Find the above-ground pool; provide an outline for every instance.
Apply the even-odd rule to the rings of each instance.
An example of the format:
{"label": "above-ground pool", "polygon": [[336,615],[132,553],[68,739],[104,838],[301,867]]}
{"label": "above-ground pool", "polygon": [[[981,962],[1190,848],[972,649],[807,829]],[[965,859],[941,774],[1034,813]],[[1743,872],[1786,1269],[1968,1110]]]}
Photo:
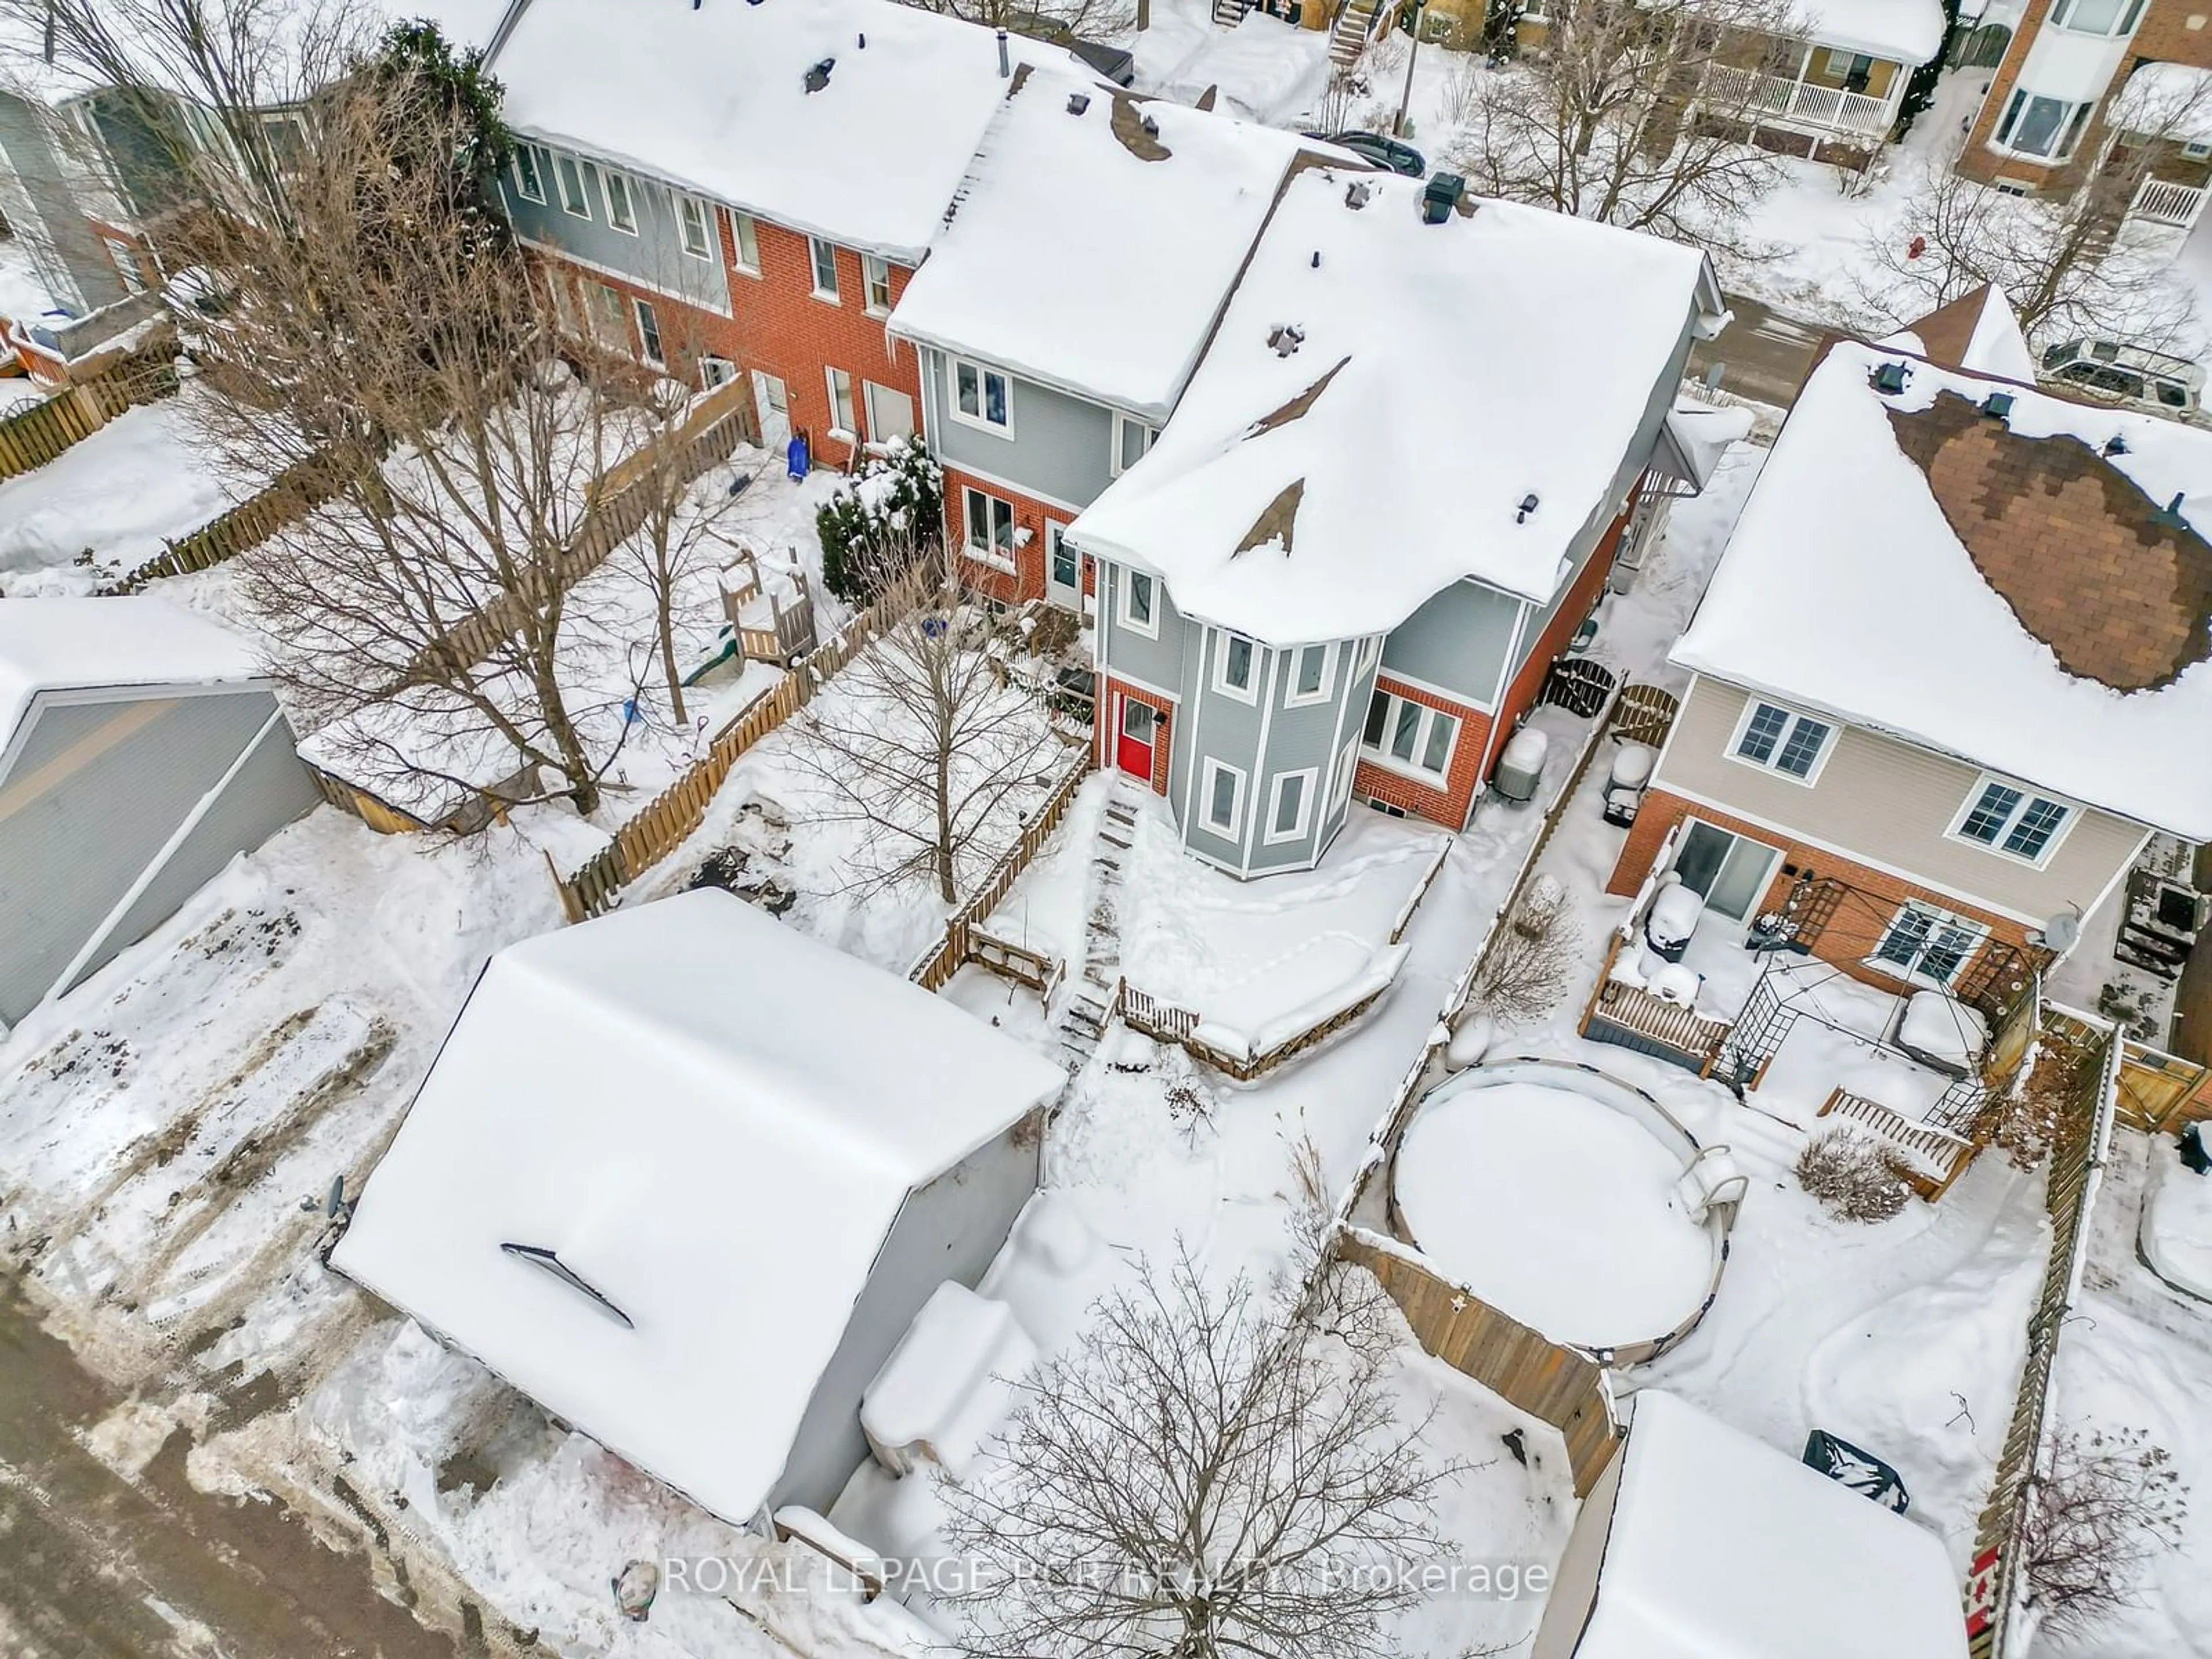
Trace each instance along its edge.
{"label": "above-ground pool", "polygon": [[1644,1093],[1583,1066],[1537,1060],[1516,1060],[1465,1070],[1437,1087],[1418,1105],[1394,1153],[1391,1191],[1393,1223],[1440,1273],[1553,1341],[1601,1352],[1622,1364],[1650,1357],[1687,1333],[1711,1300],[1726,1256],[1730,1206],[1694,1220],[1677,1186],[1698,1153],[1698,1143]]}

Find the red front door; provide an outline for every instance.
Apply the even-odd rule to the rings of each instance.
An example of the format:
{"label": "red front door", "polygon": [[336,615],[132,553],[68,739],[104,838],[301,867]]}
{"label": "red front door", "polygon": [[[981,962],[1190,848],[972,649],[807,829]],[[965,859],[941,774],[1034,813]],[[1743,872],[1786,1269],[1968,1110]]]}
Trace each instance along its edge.
{"label": "red front door", "polygon": [[1149,785],[1153,775],[1153,756],[1163,720],[1152,707],[1123,693],[1120,699],[1121,707],[1115,761],[1118,769],[1146,781]]}

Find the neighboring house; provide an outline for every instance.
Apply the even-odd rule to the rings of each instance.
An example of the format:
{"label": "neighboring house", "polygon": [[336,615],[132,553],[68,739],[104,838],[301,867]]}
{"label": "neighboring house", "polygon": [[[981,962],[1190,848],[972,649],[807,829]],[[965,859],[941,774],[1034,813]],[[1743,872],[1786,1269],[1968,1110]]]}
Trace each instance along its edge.
{"label": "neighboring house", "polygon": [[2185,227],[2196,222],[2212,174],[2212,35],[2195,0],[1996,0],[1980,19],[1970,59],[1993,66],[1988,90],[1975,114],[1957,166],[1961,172],[2020,194],[2072,190],[2099,165],[2132,164],[2134,147],[2148,142],[2157,149],[2130,211],[2148,220]]}
{"label": "neighboring house", "polygon": [[[1024,69],[1014,78],[927,263],[902,295],[890,322],[893,336],[921,348],[928,446],[944,467],[948,526],[975,586],[1002,600],[1042,599],[1078,610],[1089,585],[1063,531],[1114,479],[1141,459],[1180,398],[1287,173],[1304,152],[1296,136],[1134,95],[1084,76]],[[1049,279],[1040,279],[1039,251],[1049,249]]]}
{"label": "neighboring house", "polygon": [[788,1503],[825,1510],[868,1452],[858,1414],[863,1394],[939,1285],[980,1279],[1035,1189],[1044,1109],[1066,1082],[1059,1068],[944,1000],[789,928],[731,894],[708,888],[647,903],[512,946],[491,957],[364,1192],[331,1262],[611,1450],[738,1526]]}
{"label": "neighboring house", "polygon": [[[1786,912],[1784,936],[1869,983],[1971,988],[2024,950],[2057,949],[2124,876],[2154,829],[2195,843],[2212,838],[2212,778],[2201,758],[2212,722],[2212,553],[2193,504],[2212,500],[2212,434],[2153,416],[2065,402],[2023,386],[2027,355],[1990,295],[1974,329],[1942,313],[1888,343],[1832,345],[1793,406],[1674,661],[1693,676],[1611,881],[1614,893],[1636,892],[1664,851],[1671,875],[1705,899],[1705,927],[1735,931]],[[1950,366],[1908,350],[1963,334],[1968,349]]]}
{"label": "neighboring house", "polygon": [[921,381],[915,349],[892,338],[886,321],[933,239],[1022,52],[1042,50],[952,18],[883,0],[816,0],[695,7],[684,0],[636,0],[611,24],[601,0],[525,0],[493,58],[510,125],[526,141],[502,185],[518,232],[550,260],[569,329],[700,384],[746,376],[764,440],[773,447],[799,429],[824,461],[849,467],[861,447],[920,430]]}
{"label": "neighboring house", "polygon": [[1633,1419],[1623,1444],[1581,1506],[1547,1595],[1530,1659],[1966,1659],[1969,1646],[1959,1585],[1939,1535],[1657,1389],[1636,1391]]}
{"label": "neighboring house", "polygon": [[1658,452],[1693,333],[1718,325],[1722,305],[1711,269],[1695,250],[1533,209],[1464,199],[1427,223],[1421,181],[1322,167],[1292,176],[1172,420],[1148,454],[1075,520],[1068,537],[1098,563],[1098,762],[1146,778],[1169,799],[1185,844],[1200,856],[1243,875],[1311,866],[1327,849],[1354,796],[1459,828],[1547,671],[1595,605]]}
{"label": "neighboring house", "polygon": [[318,795],[294,752],[292,735],[246,639],[157,598],[133,597],[0,601],[0,1027],[17,1021],[46,998],[67,991],[160,924],[223,866],[314,805]]}
{"label": "neighboring house", "polygon": [[[80,185],[64,155],[49,106],[21,93],[0,89],[0,210],[28,257],[33,273],[52,305],[78,317],[123,299],[130,292],[109,250],[100,240],[85,211]],[[36,324],[38,318],[7,319],[22,325]]]}

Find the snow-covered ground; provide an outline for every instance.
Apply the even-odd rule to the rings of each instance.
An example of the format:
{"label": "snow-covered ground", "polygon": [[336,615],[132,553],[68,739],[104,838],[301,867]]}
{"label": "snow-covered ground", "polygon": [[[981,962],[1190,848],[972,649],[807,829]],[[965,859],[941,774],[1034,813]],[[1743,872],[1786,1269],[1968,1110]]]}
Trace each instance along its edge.
{"label": "snow-covered ground", "polygon": [[161,553],[165,542],[195,531],[255,491],[258,483],[228,476],[198,430],[193,403],[199,395],[189,382],[176,396],[130,410],[46,465],[0,483],[0,591],[15,599],[45,593],[82,593]]}

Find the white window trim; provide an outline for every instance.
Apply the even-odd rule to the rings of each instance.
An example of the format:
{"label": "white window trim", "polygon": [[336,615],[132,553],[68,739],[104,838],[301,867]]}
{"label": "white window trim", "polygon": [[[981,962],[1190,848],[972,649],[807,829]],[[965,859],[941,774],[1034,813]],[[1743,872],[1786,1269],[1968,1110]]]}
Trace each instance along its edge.
{"label": "white window trim", "polygon": [[[1749,695],[1728,741],[1725,754],[1729,761],[1799,787],[1811,788],[1818,781],[1838,744],[1844,728],[1843,723],[1826,714],[1808,714],[1774,698]],[[1827,727],[1827,733],[1808,773],[1802,777],[1783,769],[1777,764],[1801,720],[1810,720]],[[1760,707],[1772,707],[1790,717],[1775,740],[1772,757],[1764,762],[1738,752],[1752,720]]]}
{"label": "white window trim", "polygon": [[[1275,845],[1304,839],[1311,828],[1315,797],[1319,787],[1319,769],[1309,768],[1278,774],[1272,781],[1263,836],[1264,844]],[[1289,830],[1278,828],[1281,799],[1286,784],[1293,779],[1304,779],[1296,823]]]}
{"label": "white window trim", "polygon": [[[1206,757],[1202,770],[1200,824],[1209,835],[1241,842],[1244,817],[1245,799],[1249,779],[1247,772],[1212,757]],[[1234,780],[1234,793],[1231,805],[1231,821],[1226,826],[1216,822],[1211,815],[1217,774],[1226,773]]]}
{"label": "white window trim", "polygon": [[1056,555],[1064,550],[1073,558],[1075,568],[1074,589],[1079,597],[1082,588],[1083,554],[1066,541],[1067,524],[1046,518],[1044,544],[1046,588],[1048,596],[1055,588],[1054,568]]}
{"label": "white window trim", "polygon": [[[731,234],[732,253],[732,268],[743,275],[756,278],[762,276],[758,256],[758,223],[754,216],[732,210]],[[749,263],[745,258],[744,250],[746,240],[738,228],[745,223],[753,227],[753,259]]]}
{"label": "white window trim", "polygon": [[1332,779],[1328,810],[1332,817],[1348,810],[1353,790],[1357,770],[1360,761],[1360,745],[1358,735],[1356,732],[1340,750],[1337,761],[1340,770]]}
{"label": "white window trim", "polygon": [[[1287,648],[1288,672],[1285,677],[1285,693],[1283,702],[1285,708],[1323,704],[1333,701],[1335,693],[1339,650],[1338,642],[1332,641],[1317,647],[1312,644]],[[1302,694],[1297,690],[1298,675],[1305,652],[1321,647],[1325,653],[1321,689],[1316,692]]]}
{"label": "white window trim", "polygon": [[[705,354],[699,358],[697,366],[702,389],[711,391],[731,383],[738,379],[738,371],[734,362],[725,357],[712,354]],[[712,379],[714,370],[718,367],[728,372],[724,380],[718,383]]]}
{"label": "white window trim", "polygon": [[[947,357],[946,413],[955,422],[1010,440],[1014,434],[1013,376],[971,358]],[[1004,404],[1006,418],[1004,424],[992,422],[980,412],[988,407],[986,375],[995,375],[1006,384]],[[973,416],[959,409],[959,371],[963,366],[974,370],[977,377],[979,413]]]}
{"label": "white window trim", "polygon": [[[1015,524],[1017,538],[1020,530],[1013,517],[1012,503],[972,485],[963,485],[962,503],[963,532],[962,546],[965,557],[1007,574],[1018,571],[1018,560],[1013,552],[1000,555],[992,537],[990,503],[1001,502],[1008,507],[1010,524]],[[979,498],[986,503],[986,510],[981,516],[984,533],[980,544],[975,535],[978,515],[970,510],[970,498]]]}
{"label": "white window trim", "polygon": [[[1159,637],[1159,616],[1162,589],[1159,579],[1151,573],[1137,571],[1124,566],[1121,571],[1121,579],[1116,584],[1116,618],[1118,626],[1140,636],[1156,640]],[[1150,622],[1136,620],[1130,608],[1130,596],[1133,580],[1140,578],[1151,585],[1152,601]]]}
{"label": "white window trim", "polygon": [[[532,144],[517,143],[514,157],[510,161],[510,173],[519,199],[541,205],[548,204],[544,165],[544,153]],[[538,179],[538,188],[534,193],[525,182],[522,159],[526,155],[530,158],[530,168]]]}
{"label": "white window trim", "polygon": [[[585,222],[597,222],[592,210],[587,176],[588,173],[597,171],[591,163],[578,157],[557,155],[555,159],[556,182],[559,195],[561,210],[566,215]],[[576,173],[579,194],[582,201],[581,210],[570,206],[562,171],[563,167],[573,167]]]}
{"label": "white window trim", "polygon": [[[1257,704],[1266,650],[1259,641],[1227,629],[1214,629],[1213,690],[1232,699],[1248,704]],[[1250,672],[1248,684],[1241,688],[1226,679],[1226,669],[1231,642],[1241,640],[1251,647],[1249,659]]]}
{"label": "white window trim", "polygon": [[[1396,775],[1440,789],[1448,788],[1451,768],[1468,721],[1465,713],[1441,710],[1378,684],[1371,689],[1368,707],[1360,709],[1360,725],[1356,738],[1360,754],[1370,762]],[[1414,750],[1417,755],[1425,753],[1437,715],[1443,714],[1455,721],[1455,727],[1440,771],[1431,771],[1415,761],[1401,761],[1389,751],[1387,738],[1395,721],[1386,720],[1384,744],[1370,747],[1364,738],[1368,710],[1377,694],[1422,709],[1422,717],[1415,734]]]}
{"label": "white window trim", "polygon": [[[2061,100],[2034,93],[2016,85],[2008,92],[2005,106],[2000,108],[1999,118],[1985,144],[1990,150],[2039,165],[2057,166],[2073,160],[2081,137],[2087,136],[2094,119],[2098,100]],[[2022,149],[1996,136],[2005,125],[2005,116],[2015,94],[2031,102],[2039,99],[2060,104],[2066,112],[2056,134],[2059,148],[2041,153]],[[2077,131],[2074,129],[2073,112],[2085,106],[2090,110],[2089,117],[2084,119]],[[2027,103],[2023,103],[2020,112],[2024,118]]]}
{"label": "white window trim", "polygon": [[[714,204],[701,198],[678,191],[674,196],[674,210],[677,218],[679,247],[685,257],[711,262],[714,256],[715,226]],[[696,208],[706,246],[696,250],[690,246],[686,232],[684,214],[687,203]]]}
{"label": "white window trim", "polygon": [[877,407],[878,396],[902,398],[907,403],[908,436],[916,436],[914,428],[914,405],[911,398],[901,391],[864,378],[860,381],[861,391],[860,408],[867,422],[871,441],[880,444],[890,441],[882,430],[882,423]]}
{"label": "white window trim", "polygon": [[[618,233],[637,237],[641,234],[638,223],[636,198],[633,187],[635,182],[629,176],[611,167],[603,171],[602,189],[607,209],[608,227]],[[629,221],[626,225],[616,217],[615,210],[617,185]]]}
{"label": "white window trim", "polygon": [[[860,417],[857,390],[852,374],[832,365],[824,365],[824,383],[831,423],[826,435],[842,441],[857,443],[861,436],[856,428]],[[846,402],[851,404],[854,426],[848,427],[839,423],[836,380],[842,374],[846,381]]]}
{"label": "white window trim", "polygon": [[2124,0],[2118,16],[2121,27],[2112,29],[2084,29],[2076,27],[2072,20],[2079,7],[2079,0],[2059,0],[2050,13],[2051,27],[2065,33],[2094,40],[2124,40],[2132,37],[2148,9],[2148,3],[2135,4],[2133,18],[2130,17],[2130,6]]}
{"label": "white window trim", "polygon": [[[861,264],[864,311],[868,316],[880,318],[889,316],[891,311],[890,262],[877,256],[864,253],[860,257]],[[874,299],[875,280],[879,275],[884,297],[883,303],[878,305]]]}
{"label": "white window trim", "polygon": [[[1983,853],[2001,858],[2012,864],[2039,869],[2046,867],[2069,835],[2084,811],[2079,804],[2068,798],[2002,775],[1983,772],[1971,786],[1945,833],[1947,838]],[[2039,799],[2063,808],[2064,816],[2038,857],[2033,859],[2007,850],[2002,845],[2030,805]],[[2021,798],[2000,828],[1995,841],[1984,842],[1966,836],[1962,830],[1984,793],[1993,785],[2019,791]]]}
{"label": "white window trim", "polygon": [[[1978,957],[1990,940],[1991,931],[1985,924],[1945,910],[1941,907],[1923,900],[1908,900],[1899,905],[1861,965],[1908,984],[1918,984],[1948,990],[1961,972]],[[1877,953],[1879,945],[1897,927],[1907,913],[1916,908],[1929,913],[1935,919],[1929,928],[1931,937],[1938,928],[1950,927],[1972,934],[1974,945],[1960,955],[1957,967],[1949,977],[1939,977],[1915,968],[1910,969]]]}
{"label": "white window trim", "polygon": [[[662,338],[660,352],[654,352],[647,343],[660,334],[659,319],[650,301],[631,295],[632,322],[636,328],[640,361],[658,368],[666,368],[665,341]],[[648,329],[646,319],[648,313],[652,316],[652,327]]]}
{"label": "white window trim", "polygon": [[1158,431],[1149,423],[1118,410],[1112,411],[1109,461],[1109,476],[1118,477],[1129,469],[1123,462],[1125,449],[1124,435],[1127,428],[1133,426],[1141,428],[1147,434],[1143,453],[1138,458],[1140,462],[1157,440]]}
{"label": "white window trim", "polygon": [[810,235],[808,239],[810,283],[812,297],[827,303],[842,306],[842,290],[839,287],[823,288],[819,283],[819,262],[817,250],[827,249],[833,283],[838,280],[835,244],[819,237]]}

